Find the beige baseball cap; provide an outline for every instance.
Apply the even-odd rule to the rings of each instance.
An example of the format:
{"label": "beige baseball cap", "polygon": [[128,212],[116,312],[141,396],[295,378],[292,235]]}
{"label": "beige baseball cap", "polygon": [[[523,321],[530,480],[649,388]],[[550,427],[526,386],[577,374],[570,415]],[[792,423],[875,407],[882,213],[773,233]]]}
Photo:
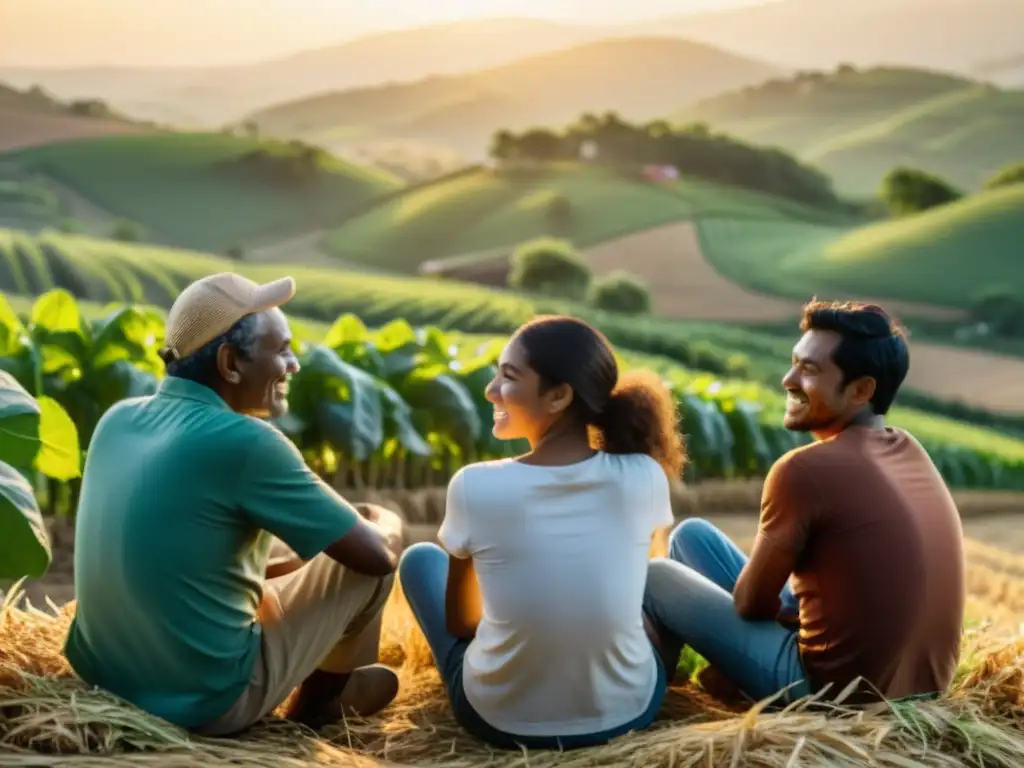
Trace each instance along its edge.
{"label": "beige baseball cap", "polygon": [[165,345],[159,352],[164,361],[185,358],[230,328],[243,316],[280,306],[295,296],[295,280],[289,276],[264,284],[259,284],[236,273],[224,272],[208,276],[192,283],[179,294],[169,311],[165,328]]}

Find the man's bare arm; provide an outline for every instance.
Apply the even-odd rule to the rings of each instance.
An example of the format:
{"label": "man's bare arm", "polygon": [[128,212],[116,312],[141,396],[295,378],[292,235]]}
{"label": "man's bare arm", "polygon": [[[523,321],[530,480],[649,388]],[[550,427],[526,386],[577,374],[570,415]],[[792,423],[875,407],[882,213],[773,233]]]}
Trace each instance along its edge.
{"label": "man's bare arm", "polygon": [[389,575],[396,570],[403,543],[403,528],[401,518],[396,514],[377,505],[367,504],[356,504],[360,516],[353,529],[325,549],[326,554],[341,564],[359,573],[375,576]]}
{"label": "man's bare arm", "polygon": [[756,538],[749,561],[739,575],[733,591],[734,604],[740,616],[749,620],[774,620],[779,618],[781,606],[780,594],[791,575],[795,564],[795,556],[788,550],[774,543],[760,532]]}
{"label": "man's bare arm", "polygon": [[364,518],[379,530],[388,548],[399,558],[404,546],[404,523],[400,515],[393,511],[379,505],[361,503],[355,505]]}

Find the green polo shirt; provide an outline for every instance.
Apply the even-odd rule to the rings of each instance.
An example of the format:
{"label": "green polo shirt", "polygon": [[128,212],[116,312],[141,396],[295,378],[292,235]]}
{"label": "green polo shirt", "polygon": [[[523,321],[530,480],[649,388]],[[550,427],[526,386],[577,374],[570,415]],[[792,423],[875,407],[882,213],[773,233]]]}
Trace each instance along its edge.
{"label": "green polo shirt", "polygon": [[88,450],[76,525],[75,574],[77,611],[64,648],[71,666],[85,682],[101,687],[170,722],[191,728],[226,712],[248,684],[262,636],[256,617],[272,534],[284,541],[302,558],[310,559],[354,527],[358,513],[307,467],[296,447],[271,424],[233,412],[213,390],[187,380],[167,377],[154,396],[119,401],[101,419]]}

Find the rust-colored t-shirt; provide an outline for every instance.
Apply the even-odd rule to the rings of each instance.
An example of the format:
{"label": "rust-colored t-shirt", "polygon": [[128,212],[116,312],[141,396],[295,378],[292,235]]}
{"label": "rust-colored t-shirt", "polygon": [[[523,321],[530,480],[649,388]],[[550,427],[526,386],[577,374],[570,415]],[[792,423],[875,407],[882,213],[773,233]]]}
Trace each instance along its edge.
{"label": "rust-colored t-shirt", "polygon": [[865,678],[852,701],[870,699],[875,690],[888,698],[945,691],[957,667],[962,633],[965,596],[962,526],[953,498],[929,456],[914,438],[898,428],[851,427],[835,437],[796,449],[779,460],[770,472],[764,487],[759,535],[796,556],[791,583],[800,605],[799,648],[810,683],[817,689],[831,682],[827,697],[836,696],[857,677]]}

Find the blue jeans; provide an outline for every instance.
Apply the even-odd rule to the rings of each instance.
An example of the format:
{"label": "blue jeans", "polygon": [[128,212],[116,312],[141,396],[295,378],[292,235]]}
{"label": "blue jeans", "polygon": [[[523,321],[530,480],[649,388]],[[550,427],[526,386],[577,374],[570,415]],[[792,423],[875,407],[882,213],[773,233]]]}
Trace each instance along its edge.
{"label": "blue jeans", "polygon": [[640,717],[619,727],[594,734],[543,737],[508,734],[485,722],[466,698],[462,684],[463,658],[471,641],[454,637],[446,630],[445,597],[448,569],[448,554],[435,543],[421,542],[411,546],[403,552],[398,569],[399,582],[412,611],[425,636],[443,681],[456,722],[472,735],[500,749],[549,749],[566,750],[603,744],[611,739],[631,731],[645,728],[653,721],[665,696],[667,684],[667,672],[658,659],[658,683],[649,707]]}
{"label": "blue jeans", "polygon": [[[741,618],[736,611],[732,596],[734,585],[747,560],[743,552],[713,525],[702,519],[691,518],[680,523],[670,535],[669,557],[654,560],[650,563],[645,598],[645,610],[679,643],[688,645],[733,682],[745,695],[759,701],[785,691],[780,697],[784,702],[799,699],[811,694],[797,644],[797,633],[776,621],[751,621]],[[799,603],[787,584],[779,595],[785,610],[795,612]]]}

